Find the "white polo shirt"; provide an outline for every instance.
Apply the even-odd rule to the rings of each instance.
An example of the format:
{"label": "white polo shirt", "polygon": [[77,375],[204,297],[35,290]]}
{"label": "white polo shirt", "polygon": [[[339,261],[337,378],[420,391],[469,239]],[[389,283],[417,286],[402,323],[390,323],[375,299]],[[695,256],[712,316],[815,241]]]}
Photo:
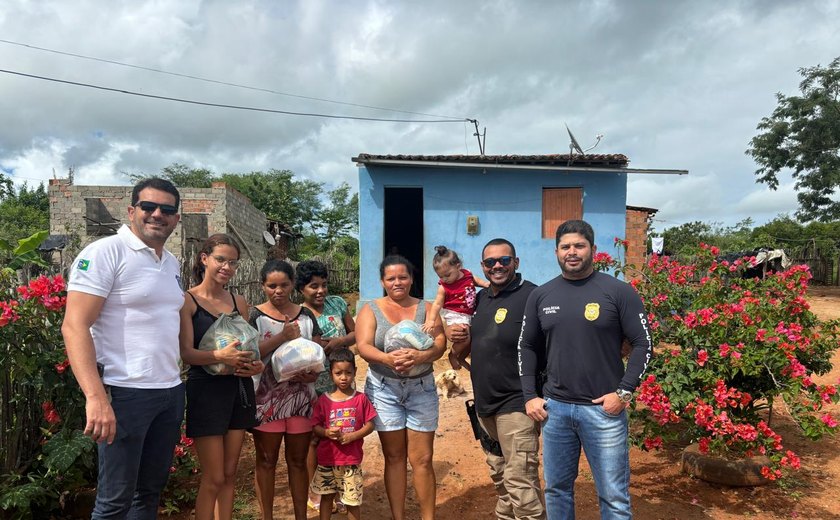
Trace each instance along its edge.
{"label": "white polo shirt", "polygon": [[90,329],[95,346],[97,361],[104,365],[104,383],[118,387],[151,389],[170,388],[180,384],[179,351],[180,310],[184,301],[180,281],[180,267],[177,259],[164,248],[162,260],[158,258],[154,250],[143,242],[124,224],[115,235],[97,240],[83,249],[70,269],[68,291],[77,291],[106,298],[101,313]]}

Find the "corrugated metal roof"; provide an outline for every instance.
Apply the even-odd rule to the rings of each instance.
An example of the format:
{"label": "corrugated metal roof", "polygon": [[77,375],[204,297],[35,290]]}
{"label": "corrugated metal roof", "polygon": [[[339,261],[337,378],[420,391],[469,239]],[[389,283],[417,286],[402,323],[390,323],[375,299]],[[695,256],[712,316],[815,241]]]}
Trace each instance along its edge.
{"label": "corrugated metal roof", "polygon": [[531,165],[538,166],[579,166],[617,168],[627,167],[629,160],[624,154],[595,154],[581,155],[559,154],[531,155],[392,155],[383,155],[360,153],[357,157],[351,158],[354,162],[366,164],[381,161],[404,161],[421,163],[428,162],[435,162],[467,164]]}

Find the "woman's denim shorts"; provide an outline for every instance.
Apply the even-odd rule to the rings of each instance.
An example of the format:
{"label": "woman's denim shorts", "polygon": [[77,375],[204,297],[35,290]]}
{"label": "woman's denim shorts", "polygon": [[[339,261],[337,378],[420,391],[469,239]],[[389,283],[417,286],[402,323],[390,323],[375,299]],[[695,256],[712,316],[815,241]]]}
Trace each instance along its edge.
{"label": "woman's denim shorts", "polygon": [[366,395],[373,405],[377,413],[374,422],[376,431],[396,431],[407,428],[419,432],[433,432],[438,428],[439,405],[433,374],[429,374],[420,378],[411,379],[407,378],[392,378],[379,375],[369,369],[367,372],[364,390]]}

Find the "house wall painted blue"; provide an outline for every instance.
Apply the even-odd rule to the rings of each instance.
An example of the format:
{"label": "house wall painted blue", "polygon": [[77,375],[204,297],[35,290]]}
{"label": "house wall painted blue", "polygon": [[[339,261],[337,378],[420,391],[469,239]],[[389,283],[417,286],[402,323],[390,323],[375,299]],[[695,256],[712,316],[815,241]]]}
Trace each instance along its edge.
{"label": "house wall painted blue", "polygon": [[[433,298],[437,289],[437,278],[431,265],[435,245],[442,244],[460,253],[466,268],[482,276],[479,262],[483,246],[491,239],[501,237],[508,239],[515,245],[520,262],[519,272],[534,283],[542,284],[560,273],[554,252],[554,238],[542,239],[542,188],[580,187],[583,192],[583,218],[595,228],[597,249],[615,254],[613,237],[625,237],[625,220],[627,172],[617,168],[613,171],[578,171],[563,169],[537,169],[468,167],[383,165],[361,163],[359,167],[360,257],[360,301],[365,302],[383,295],[377,267],[385,254],[385,187],[422,187],[422,265],[415,266],[423,271],[423,297],[428,300]],[[481,231],[476,235],[467,235],[466,222],[469,215],[478,216]]]}

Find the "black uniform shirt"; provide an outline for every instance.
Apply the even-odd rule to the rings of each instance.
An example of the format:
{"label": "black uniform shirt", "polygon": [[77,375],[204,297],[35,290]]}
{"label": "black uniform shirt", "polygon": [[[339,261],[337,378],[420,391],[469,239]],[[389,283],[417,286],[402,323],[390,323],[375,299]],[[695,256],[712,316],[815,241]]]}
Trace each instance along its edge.
{"label": "black uniform shirt", "polygon": [[[535,378],[542,366],[547,363],[548,380],[543,389],[547,396],[558,401],[592,405],[591,401],[618,389],[633,391],[638,385],[652,353],[651,337],[647,325],[647,318],[641,298],[630,285],[604,273],[596,272],[583,280],[568,280],[559,276],[531,292],[526,307],[521,339],[519,345],[521,383],[526,401],[536,397]],[[625,370],[621,355],[622,340],[626,337],[633,348]]]}
{"label": "black uniform shirt", "polygon": [[523,279],[518,273],[511,283],[494,296],[489,288],[481,290],[478,294],[476,307],[471,326],[471,376],[478,415],[484,417],[505,413],[525,410],[517,362],[517,345],[527,298],[536,285]]}

